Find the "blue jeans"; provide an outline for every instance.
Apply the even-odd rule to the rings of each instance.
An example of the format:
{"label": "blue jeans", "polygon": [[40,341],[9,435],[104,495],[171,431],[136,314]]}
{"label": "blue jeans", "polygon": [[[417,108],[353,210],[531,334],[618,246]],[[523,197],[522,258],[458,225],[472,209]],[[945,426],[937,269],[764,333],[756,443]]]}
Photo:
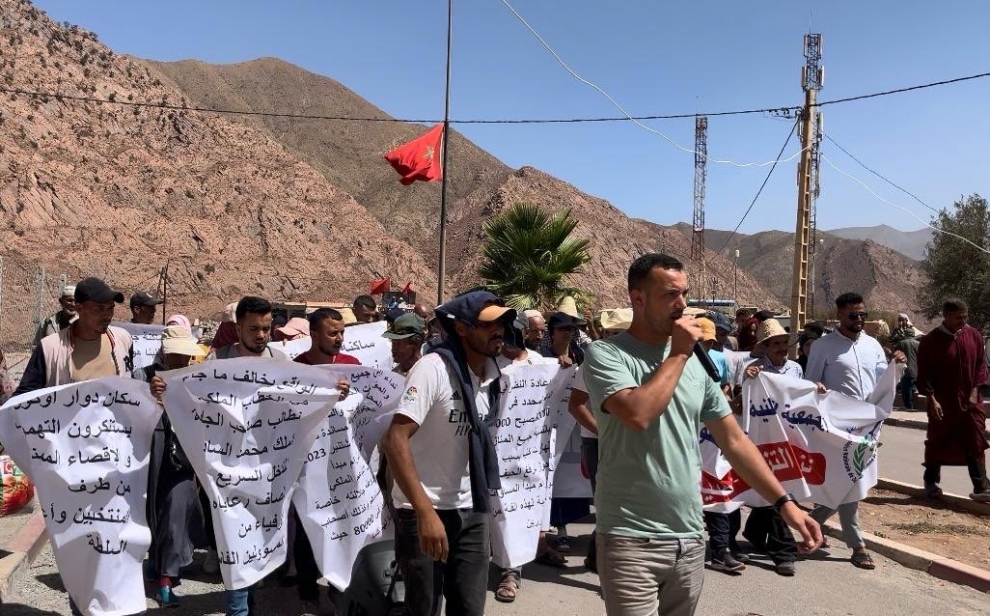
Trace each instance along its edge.
{"label": "blue jeans", "polygon": [[236,590],[228,590],[225,592],[226,608],[226,616],[248,616],[251,614],[254,602],[254,586]]}

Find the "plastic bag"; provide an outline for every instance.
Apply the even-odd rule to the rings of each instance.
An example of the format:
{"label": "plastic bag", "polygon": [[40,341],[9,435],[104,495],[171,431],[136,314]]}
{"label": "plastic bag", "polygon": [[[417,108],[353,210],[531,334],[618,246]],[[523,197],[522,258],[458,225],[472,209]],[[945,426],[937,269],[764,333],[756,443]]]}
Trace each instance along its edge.
{"label": "plastic bag", "polygon": [[0,517],[12,514],[27,505],[32,499],[34,495],[34,486],[27,476],[15,465],[9,456],[0,456]]}

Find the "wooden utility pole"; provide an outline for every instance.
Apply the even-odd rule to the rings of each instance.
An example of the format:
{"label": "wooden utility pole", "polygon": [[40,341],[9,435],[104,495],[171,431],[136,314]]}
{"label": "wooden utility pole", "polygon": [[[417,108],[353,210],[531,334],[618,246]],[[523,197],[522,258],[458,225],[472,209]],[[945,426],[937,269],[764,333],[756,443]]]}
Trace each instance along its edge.
{"label": "wooden utility pole", "polygon": [[[812,149],[815,137],[816,101],[817,91],[822,88],[823,70],[819,65],[822,49],[822,38],[820,34],[806,34],[804,40],[804,52],[806,64],[802,69],[802,84],[805,94],[805,104],[802,110],[799,124],[802,149],[798,170],[798,195],[795,231],[794,258],[792,278],[792,291],[790,315],[790,332],[797,333],[803,329],[808,311],[808,293],[810,242],[810,212],[813,205],[812,186]],[[789,354],[793,360],[797,355],[797,346],[791,346]]]}
{"label": "wooden utility pole", "polygon": [[446,60],[445,96],[441,159],[442,175],[439,239],[438,276],[437,301],[438,306],[445,301],[446,250],[448,179],[448,153],[450,140],[449,125],[451,66],[452,16],[452,0],[448,0],[447,7],[447,37]]}

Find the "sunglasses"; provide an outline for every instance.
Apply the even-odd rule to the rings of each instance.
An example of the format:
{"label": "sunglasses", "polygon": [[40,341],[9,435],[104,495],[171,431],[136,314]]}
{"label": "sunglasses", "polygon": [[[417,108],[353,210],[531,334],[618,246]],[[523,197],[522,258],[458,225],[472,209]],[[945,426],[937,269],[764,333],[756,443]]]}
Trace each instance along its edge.
{"label": "sunglasses", "polygon": [[851,312],[846,316],[851,320],[863,320],[865,321],[868,317],[869,312]]}

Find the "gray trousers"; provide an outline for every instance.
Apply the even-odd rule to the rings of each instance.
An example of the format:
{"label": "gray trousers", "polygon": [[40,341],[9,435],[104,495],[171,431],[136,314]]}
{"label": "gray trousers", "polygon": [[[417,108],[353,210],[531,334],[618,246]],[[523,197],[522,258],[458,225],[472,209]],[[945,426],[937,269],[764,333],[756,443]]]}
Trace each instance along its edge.
{"label": "gray trousers", "polygon": [[[845,543],[849,548],[854,549],[866,547],[858,517],[858,501],[839,505],[837,509]],[[821,525],[837,511],[822,505],[816,505],[810,516]]]}
{"label": "gray trousers", "polygon": [[635,538],[604,533],[597,533],[597,562],[602,592],[608,616],[693,616],[703,587],[705,547],[702,538],[668,539]]}

